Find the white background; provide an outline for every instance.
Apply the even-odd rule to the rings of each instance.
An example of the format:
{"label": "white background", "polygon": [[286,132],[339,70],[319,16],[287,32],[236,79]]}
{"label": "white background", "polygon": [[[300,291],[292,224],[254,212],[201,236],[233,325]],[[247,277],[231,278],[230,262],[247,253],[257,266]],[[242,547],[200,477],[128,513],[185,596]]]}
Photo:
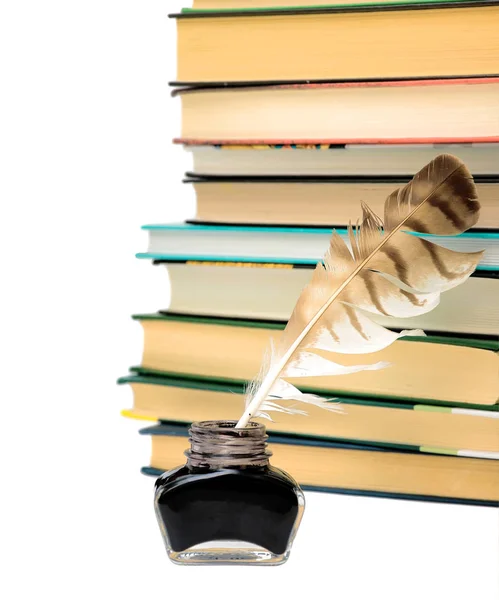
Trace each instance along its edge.
{"label": "white background", "polygon": [[141,223],[179,220],[193,213],[193,198],[180,181],[189,163],[187,155],[169,142],[179,131],[179,103],[169,97],[168,81],[175,78],[175,27],[166,14],[180,8],[179,2],[115,0],[4,0],[0,9],[1,196],[2,414],[0,500],[1,598],[95,598],[212,598],[299,597],[411,599],[498,600],[498,511],[491,509],[314,494],[308,494],[306,513],[288,564],[274,569],[176,567],[168,563],[152,511],[152,479],[141,476],[138,469],[149,460],[149,440],[136,435],[140,424],[120,418],[119,409],[131,406],[131,391],[115,385],[116,378],[140,361],[141,329],[128,318],[132,312],[155,310],[167,306],[168,286],[164,272],[134,258],[134,253],[146,249]]}

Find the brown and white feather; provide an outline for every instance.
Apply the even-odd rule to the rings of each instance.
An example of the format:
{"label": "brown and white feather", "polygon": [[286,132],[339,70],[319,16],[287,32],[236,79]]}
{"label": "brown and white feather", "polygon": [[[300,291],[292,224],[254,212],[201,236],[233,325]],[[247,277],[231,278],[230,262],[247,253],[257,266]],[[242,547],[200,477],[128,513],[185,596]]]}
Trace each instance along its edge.
{"label": "brown and white feather", "polygon": [[369,317],[369,313],[398,317],[411,317],[428,312],[438,305],[441,293],[464,282],[476,268],[483,252],[463,253],[449,250],[411,233],[447,235],[460,234],[477,223],[480,208],[472,176],[464,164],[452,155],[441,155],[426,166],[406,185],[392,193],[386,200],[383,221],[366,205],[362,203],[362,222],[348,228],[349,247],[335,231],[322,262],[317,264],[310,282],[302,292],[276,349],[248,393],[245,412],[236,426],[242,427],[264,407],[275,411],[276,401],[291,399],[331,408],[331,404],[319,397],[302,393],[284,379],[300,377],[342,374],[387,367],[386,363],[362,364],[346,367],[313,353],[319,349],[341,354],[364,354],[381,350],[403,336],[425,334],[420,330],[394,332],[373,322]]}

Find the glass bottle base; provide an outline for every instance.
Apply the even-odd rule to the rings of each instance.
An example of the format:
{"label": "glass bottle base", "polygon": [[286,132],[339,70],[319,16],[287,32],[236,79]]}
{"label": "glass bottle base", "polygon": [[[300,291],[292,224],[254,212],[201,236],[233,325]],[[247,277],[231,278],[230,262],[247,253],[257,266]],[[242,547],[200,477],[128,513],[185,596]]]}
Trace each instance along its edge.
{"label": "glass bottle base", "polygon": [[280,555],[275,554],[261,547],[251,544],[239,541],[233,541],[221,540],[200,544],[179,552],[168,550],[168,556],[171,561],[177,564],[192,565],[214,564],[225,565],[233,564],[246,565],[279,565],[284,563],[288,559],[290,552],[288,551]]}

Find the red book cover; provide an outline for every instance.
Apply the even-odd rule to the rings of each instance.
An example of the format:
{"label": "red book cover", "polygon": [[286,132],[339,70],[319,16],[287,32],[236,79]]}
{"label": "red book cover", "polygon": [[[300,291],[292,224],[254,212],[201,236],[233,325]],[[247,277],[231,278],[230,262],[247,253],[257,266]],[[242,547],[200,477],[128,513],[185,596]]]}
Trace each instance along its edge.
{"label": "red book cover", "polygon": [[[449,137],[373,138],[360,138],[282,139],[229,139],[175,138],[173,143],[189,145],[214,145],[231,147],[240,146],[266,147],[270,146],[293,147],[342,146],[352,144],[381,144],[385,145],[402,144],[442,144],[499,143],[499,136],[492,135],[483,137],[465,137],[459,136]],[[222,94],[229,91],[240,90],[274,89],[279,90],[290,89],[345,88],[404,87],[427,87],[432,86],[479,85],[499,82],[499,77],[479,77],[475,78],[439,79],[421,79],[378,81],[365,81],[326,83],[254,85],[227,87],[198,86],[176,90],[172,95],[178,95],[208,91]]]}

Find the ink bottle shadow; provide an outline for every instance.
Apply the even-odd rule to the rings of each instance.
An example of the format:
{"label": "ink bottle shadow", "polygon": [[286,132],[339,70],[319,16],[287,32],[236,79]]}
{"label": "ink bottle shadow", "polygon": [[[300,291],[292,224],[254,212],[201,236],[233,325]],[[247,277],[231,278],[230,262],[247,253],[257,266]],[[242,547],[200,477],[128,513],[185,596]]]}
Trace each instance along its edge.
{"label": "ink bottle shadow", "polygon": [[237,564],[280,565],[287,560],[304,511],[305,499],[299,485],[285,472],[268,464],[271,454],[267,448],[265,426],[253,421],[243,428],[235,429],[236,421],[206,421],[193,423],[190,429],[190,449],[185,452],[187,463],[165,473],[156,480],[154,506],[169,559],[178,564]]}

